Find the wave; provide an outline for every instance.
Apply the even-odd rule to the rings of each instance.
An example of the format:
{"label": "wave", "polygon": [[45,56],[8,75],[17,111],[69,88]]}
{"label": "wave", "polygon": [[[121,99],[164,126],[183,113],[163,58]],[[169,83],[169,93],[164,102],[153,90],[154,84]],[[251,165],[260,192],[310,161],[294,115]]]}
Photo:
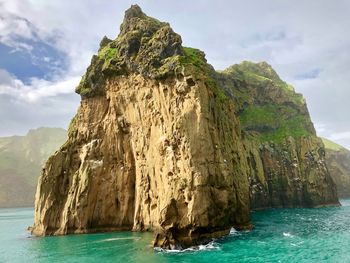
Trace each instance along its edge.
{"label": "wave", "polygon": [[153,249],[157,252],[164,253],[181,253],[192,252],[201,251],[216,250],[220,250],[220,248],[218,244],[214,240],[204,245],[193,246],[185,249],[179,250],[181,249],[165,249],[157,247]]}
{"label": "wave", "polygon": [[232,227],[230,230],[229,235],[239,235],[240,233],[240,232],[236,230],[236,229]]}
{"label": "wave", "polygon": [[103,242],[107,242],[119,240],[139,240],[142,238],[140,237],[118,237],[116,238],[110,238],[97,241],[95,242],[98,243]]}
{"label": "wave", "polygon": [[286,237],[294,237],[291,233],[287,232],[283,232],[283,236]]}

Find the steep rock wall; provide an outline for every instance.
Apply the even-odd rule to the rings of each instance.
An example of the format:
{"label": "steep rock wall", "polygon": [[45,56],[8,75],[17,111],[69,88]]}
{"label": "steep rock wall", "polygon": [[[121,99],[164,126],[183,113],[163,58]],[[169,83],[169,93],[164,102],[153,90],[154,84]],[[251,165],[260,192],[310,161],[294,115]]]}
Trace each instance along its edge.
{"label": "steep rock wall", "polygon": [[280,79],[276,72],[266,62],[254,63],[245,61],[240,64],[232,66],[220,73],[217,77],[222,87],[231,95],[237,106],[237,111],[245,137],[245,143],[248,157],[251,205],[251,209],[259,209],[271,207],[316,207],[322,205],[339,205],[336,191],[336,186],[328,171],[325,159],[325,150],[322,141],[317,136],[309,115],[307,107],[302,95],[295,93],[294,88]]}
{"label": "steep rock wall", "polygon": [[315,207],[325,205],[338,205],[335,184],[330,176],[325,162],[324,151],[322,143],[318,138],[309,137],[301,138],[297,140],[290,136],[286,141],[279,145],[271,143],[260,144],[248,142],[251,147],[248,151],[249,153],[248,161],[250,168],[250,185],[251,209],[259,209],[273,207],[277,208],[286,207]]}
{"label": "steep rock wall", "polygon": [[[40,179],[37,194],[36,216],[34,234],[61,234],[124,229],[161,231],[158,242],[164,246],[167,241],[161,234],[184,245],[196,243],[196,239],[214,236],[216,231],[228,231],[231,226],[240,228],[249,227],[249,200],[247,175],[239,159],[244,159],[242,144],[240,140],[233,110],[218,108],[214,104],[206,87],[200,82],[189,88],[186,82],[168,81],[164,83],[146,79],[139,75],[115,78],[109,81],[105,96],[84,99],[75,120],[76,126],[70,134],[68,142],[49,160]],[[188,89],[186,93],[182,93],[183,86]]]}
{"label": "steep rock wall", "polygon": [[[231,227],[241,228],[250,228],[249,213],[249,188],[244,151],[233,103],[228,100],[218,103],[215,92],[207,84],[205,75],[201,74],[189,66],[178,67],[174,74],[161,79],[149,75],[149,69],[135,70],[127,65],[128,74],[117,75],[102,79],[100,75],[96,75],[96,66],[91,66],[78,92],[83,92],[83,98],[77,115],[71,123],[68,142],[54,155],[48,161],[39,182],[36,198],[35,223],[32,232],[37,235],[45,235],[117,230],[151,230],[156,232],[155,245],[170,248],[177,246],[186,247],[228,233]],[[136,23],[137,28],[143,25],[146,18],[136,6],[131,11],[136,11],[136,17],[127,12],[125,24]],[[163,25],[157,22],[155,31],[163,30]],[[143,57],[138,53],[141,61],[146,61],[150,57]],[[101,64],[95,56],[92,63]],[[177,52],[167,50],[170,56]],[[93,87],[86,88],[87,83],[92,83]],[[153,68],[150,72],[160,72]],[[158,47],[157,54],[163,49]],[[121,43],[117,39],[116,46]]]}

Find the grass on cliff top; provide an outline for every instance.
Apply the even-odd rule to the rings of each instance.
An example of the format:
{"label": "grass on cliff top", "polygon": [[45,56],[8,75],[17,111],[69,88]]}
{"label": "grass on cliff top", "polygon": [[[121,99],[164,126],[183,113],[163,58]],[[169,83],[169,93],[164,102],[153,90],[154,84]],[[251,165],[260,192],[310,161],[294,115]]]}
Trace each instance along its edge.
{"label": "grass on cliff top", "polygon": [[104,66],[108,66],[109,62],[114,58],[115,58],[117,53],[117,49],[113,47],[109,44],[107,45],[101,49],[100,49],[98,53],[98,57],[105,60],[104,65]]}
{"label": "grass on cliff top", "polygon": [[342,146],[332,141],[325,138],[321,138],[324,144],[326,149],[337,151],[341,150],[345,150],[346,149]]}
{"label": "grass on cliff top", "polygon": [[247,61],[243,61],[242,63],[231,66],[223,71],[222,72],[223,74],[227,74],[234,77],[236,79],[246,83],[249,85],[260,86],[265,86],[272,85],[277,87],[281,89],[284,93],[291,101],[297,105],[304,105],[305,101],[302,95],[295,92],[294,87],[282,80],[271,66],[265,62],[255,63]]}
{"label": "grass on cliff top", "polygon": [[180,56],[179,60],[180,64],[185,66],[188,65],[193,65],[196,74],[204,74],[206,78],[206,83],[208,87],[210,87],[214,94],[217,101],[222,103],[228,100],[228,98],[223,89],[219,87],[218,83],[214,77],[215,72],[210,66],[207,62],[205,58],[205,53],[198,49],[186,47],[183,47],[184,55]]}
{"label": "grass on cliff top", "polygon": [[186,65],[191,64],[201,70],[206,71],[207,69],[207,63],[206,61],[204,52],[203,52],[198,49],[186,47],[183,48],[184,52],[184,55],[180,57],[180,59],[179,60],[182,65]]}
{"label": "grass on cliff top", "polygon": [[87,80],[87,75],[89,75],[89,71],[97,66],[96,65],[96,64],[103,63],[102,68],[103,69],[110,67],[110,63],[112,59],[116,57],[117,53],[117,48],[111,46],[111,42],[99,50],[97,56],[94,55],[90,65],[87,71],[83,76],[79,84],[76,88],[76,92],[82,96],[86,96],[92,93],[92,90],[90,85],[88,81]]}
{"label": "grass on cliff top", "polygon": [[296,110],[287,106],[270,104],[266,105],[256,106],[252,105],[248,106],[240,115],[240,119],[243,129],[247,131],[253,131],[258,133],[258,137],[261,142],[272,141],[280,144],[285,139],[291,136],[295,138],[299,138],[303,136],[306,136],[311,134],[307,128],[309,124],[307,117],[298,113]]}
{"label": "grass on cliff top", "polygon": [[116,53],[117,53],[117,49],[115,48],[109,47],[111,46],[106,46],[106,47],[99,51],[98,56],[105,59],[106,60],[110,60],[115,57]]}

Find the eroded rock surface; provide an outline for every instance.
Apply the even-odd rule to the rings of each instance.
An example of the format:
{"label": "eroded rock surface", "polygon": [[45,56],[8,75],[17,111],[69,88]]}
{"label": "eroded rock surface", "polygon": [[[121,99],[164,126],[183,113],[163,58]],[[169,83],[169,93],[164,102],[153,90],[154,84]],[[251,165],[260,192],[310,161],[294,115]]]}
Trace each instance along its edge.
{"label": "eroded rock surface", "polygon": [[[238,229],[250,228],[250,199],[260,198],[253,191],[255,179],[261,178],[265,193],[273,195],[268,202],[257,206],[285,206],[291,200],[289,192],[281,202],[268,185],[271,178],[287,177],[280,180],[293,181],[289,186],[292,191],[297,191],[298,205],[316,206],[338,202],[337,198],[325,167],[312,124],[308,136],[300,136],[300,142],[288,137],[291,163],[295,156],[302,167],[296,168],[292,165],[285,169],[281,168],[279,163],[285,160],[273,146],[266,146],[249,139],[246,131],[241,130],[241,110],[250,103],[236,99],[236,79],[229,74],[218,74],[205,60],[204,53],[196,49],[182,47],[181,37],[172,30],[168,24],[146,16],[138,6],[132,6],[126,13],[120,34],[115,40],[103,38],[98,54],[92,58],[91,64],[77,89],[82,98],[81,105],[69,128],[69,139],[48,161],[39,180],[36,199],[34,235],[51,235],[116,230],[155,231],[154,245],[165,248],[186,247],[205,242],[211,238],[226,235],[232,226]],[[296,190],[293,179],[300,177],[309,183],[296,184],[301,187],[302,195]],[[313,160],[305,156],[313,152]],[[280,193],[284,188],[276,187]],[[307,112],[306,105],[302,110]]]}
{"label": "eroded rock surface", "polygon": [[249,173],[251,204],[251,209],[259,209],[271,207],[316,207],[322,205],[339,205],[336,191],[336,187],[333,180],[328,171],[325,160],[325,151],[323,143],[317,136],[309,115],[305,101],[301,94],[295,93],[294,88],[280,79],[280,78],[270,65],[265,62],[255,63],[245,61],[240,64],[234,65],[219,74],[219,82],[224,89],[231,94],[237,106],[237,111],[245,137],[248,164],[250,168]]}
{"label": "eroded rock surface", "polygon": [[[132,7],[126,14],[121,33],[117,39],[107,43],[116,47],[116,58],[126,68],[122,72],[112,67],[109,77],[100,72],[99,65],[107,62],[103,59],[94,66],[95,56],[83,80],[90,83],[83,94],[80,108],[70,127],[69,140],[47,163],[39,182],[36,199],[35,223],[33,233],[43,235],[116,230],[152,230],[156,232],[155,245],[165,247],[188,246],[228,232],[231,227],[243,228],[250,227],[248,182],[243,146],[233,104],[230,100],[217,103],[215,91],[208,87],[206,73],[185,62],[181,66],[178,54],[182,54],[181,38],[173,32],[167,24],[154,21],[142,14],[138,7]],[[131,56],[123,52],[134,44],[127,35],[134,28],[140,28],[139,36],[140,44],[137,55]],[[167,78],[158,79],[150,73],[165,68],[169,60],[174,61]],[[156,35],[170,32],[164,43],[158,43]],[[150,65],[151,61],[158,61],[157,67]],[[138,62],[146,66],[137,68]],[[150,20],[152,24],[144,27]],[[79,86],[77,92],[83,92]],[[205,65],[204,56],[201,62]]]}

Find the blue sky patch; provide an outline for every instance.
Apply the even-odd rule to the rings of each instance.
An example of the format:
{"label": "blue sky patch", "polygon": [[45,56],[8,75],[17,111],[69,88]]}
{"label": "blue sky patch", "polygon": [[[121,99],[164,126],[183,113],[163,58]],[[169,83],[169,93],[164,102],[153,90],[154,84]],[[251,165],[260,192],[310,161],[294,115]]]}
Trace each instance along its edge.
{"label": "blue sky patch", "polygon": [[246,48],[250,46],[252,46],[266,42],[271,42],[282,41],[286,39],[286,32],[283,30],[273,30],[266,32],[256,33],[245,39],[240,43],[242,47]]}
{"label": "blue sky patch", "polygon": [[320,68],[315,68],[311,70],[297,75],[296,74],[295,78],[300,80],[309,79],[314,79],[318,78],[318,77],[322,71],[322,69]]}
{"label": "blue sky patch", "polygon": [[51,75],[67,68],[68,64],[66,54],[57,50],[52,46],[43,41],[17,38],[18,43],[24,44],[30,47],[30,50],[24,49],[16,49],[0,43],[0,68],[4,69],[14,75],[25,83],[28,83],[30,79],[34,77],[38,78],[49,79]]}

